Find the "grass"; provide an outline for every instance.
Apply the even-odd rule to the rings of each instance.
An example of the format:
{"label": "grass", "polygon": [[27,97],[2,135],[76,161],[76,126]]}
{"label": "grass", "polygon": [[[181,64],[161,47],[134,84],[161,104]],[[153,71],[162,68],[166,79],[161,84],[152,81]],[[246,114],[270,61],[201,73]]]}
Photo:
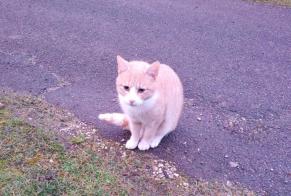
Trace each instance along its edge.
{"label": "grass", "polygon": [[[5,110],[0,110],[0,139],[1,143],[0,148],[0,189],[1,195],[60,195],[64,194],[75,195],[127,195],[127,187],[123,187],[121,183],[118,181],[118,177],[109,170],[105,168],[104,161],[89,149],[76,148],[74,152],[69,152],[65,151],[64,147],[53,134],[49,134],[17,119],[10,118],[9,113]],[[78,143],[83,142],[82,137],[73,140]]]}
{"label": "grass", "polygon": [[[67,112],[53,106],[38,98],[25,95],[21,95],[0,89],[0,102],[4,104],[6,109],[0,109],[0,195],[124,195],[254,195],[254,192],[234,183],[208,182],[204,180],[191,180],[181,173],[173,178],[169,178],[169,169],[173,169],[173,165],[148,153],[138,152],[126,150],[122,144],[104,139],[99,132],[83,123]],[[157,174],[157,169],[160,162],[164,165],[162,173]]]}
{"label": "grass", "polygon": [[280,5],[287,6],[291,6],[291,0],[252,0],[255,2],[268,3]]}

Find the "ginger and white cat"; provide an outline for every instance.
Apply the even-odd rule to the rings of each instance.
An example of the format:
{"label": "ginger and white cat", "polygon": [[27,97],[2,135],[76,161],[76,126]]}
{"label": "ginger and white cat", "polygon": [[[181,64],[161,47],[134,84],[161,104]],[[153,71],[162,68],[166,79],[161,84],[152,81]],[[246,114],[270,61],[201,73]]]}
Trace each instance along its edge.
{"label": "ginger and white cat", "polygon": [[104,120],[111,123],[125,128],[129,127],[131,133],[131,137],[126,144],[126,148],[130,149],[134,149],[137,147],[141,150],[147,150],[158,146],[163,137],[175,129],[181,114],[183,106],[183,89],[181,81],[173,69],[164,64],[161,64],[157,61],[151,64],[141,61],[133,61],[129,62],[117,55],[118,73],[116,81],[116,86],[121,107],[124,113],[116,113],[100,114],[99,119]]}

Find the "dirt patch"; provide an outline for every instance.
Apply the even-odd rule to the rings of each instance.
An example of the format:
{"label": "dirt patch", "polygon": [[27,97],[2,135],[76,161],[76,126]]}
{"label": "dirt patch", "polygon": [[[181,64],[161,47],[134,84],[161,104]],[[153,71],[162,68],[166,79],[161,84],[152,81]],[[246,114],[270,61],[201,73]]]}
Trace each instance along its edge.
{"label": "dirt patch", "polygon": [[64,194],[71,193],[80,194],[107,193],[116,195],[139,194],[150,195],[154,194],[165,195],[239,195],[254,195],[254,193],[231,182],[224,184],[213,182],[206,182],[202,180],[190,180],[184,175],[178,171],[173,163],[162,160],[145,152],[133,151],[126,150],[122,144],[104,139],[100,136],[99,130],[80,121],[70,112],[57,108],[41,99],[25,94],[17,94],[7,90],[0,90],[1,142],[1,156],[0,189],[2,193],[23,193],[23,187],[28,187],[28,192],[33,193],[40,191],[52,194]]}

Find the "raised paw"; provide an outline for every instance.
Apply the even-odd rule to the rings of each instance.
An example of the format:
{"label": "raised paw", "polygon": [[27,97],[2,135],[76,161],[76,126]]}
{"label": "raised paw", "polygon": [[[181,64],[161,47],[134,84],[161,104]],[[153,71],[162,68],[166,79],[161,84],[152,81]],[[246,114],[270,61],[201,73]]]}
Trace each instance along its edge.
{"label": "raised paw", "polygon": [[139,142],[133,139],[129,139],[126,143],[125,147],[128,149],[135,149],[137,147],[138,143]]}
{"label": "raised paw", "polygon": [[140,150],[144,151],[149,149],[150,148],[150,144],[148,142],[142,141],[138,144],[139,151]]}

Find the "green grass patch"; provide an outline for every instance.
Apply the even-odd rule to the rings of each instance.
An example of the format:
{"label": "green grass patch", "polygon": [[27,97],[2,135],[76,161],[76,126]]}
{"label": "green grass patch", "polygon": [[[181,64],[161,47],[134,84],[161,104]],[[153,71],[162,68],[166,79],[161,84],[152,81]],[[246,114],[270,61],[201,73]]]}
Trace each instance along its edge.
{"label": "green grass patch", "polygon": [[291,0],[251,0],[255,2],[268,3],[280,5],[287,6],[291,6]]}
{"label": "green grass patch", "polygon": [[77,135],[79,136],[75,136],[71,138],[71,143],[74,144],[81,144],[85,142],[86,140],[85,136],[83,135]]}
{"label": "green grass patch", "polygon": [[[0,195],[92,195],[127,195],[126,186],[120,183],[116,175],[106,168],[102,160],[93,152],[88,149],[78,148],[71,152],[66,151],[61,143],[58,142],[54,134],[42,131],[18,119],[11,118],[8,111],[4,110],[0,110],[0,167]],[[81,136],[72,140],[73,144],[80,144],[86,141],[82,136]]]}
{"label": "green grass patch", "polygon": [[[254,195],[254,193],[240,186],[223,184],[218,182],[197,181],[189,179],[181,173],[176,177],[172,179],[165,176],[159,177],[154,170],[159,164],[160,159],[147,153],[130,151],[126,150],[117,143],[105,139],[97,132],[89,138],[82,134],[72,137],[58,130],[63,128],[64,126],[73,127],[79,126],[80,122],[65,112],[35,98],[26,96],[22,96],[4,91],[0,91],[0,102],[3,103],[6,109],[0,109],[0,195],[98,195]],[[93,133],[90,127],[84,126],[80,131],[87,133]],[[31,126],[28,122],[36,126]],[[14,117],[18,115],[19,119]],[[28,117],[34,117],[29,120]]]}

